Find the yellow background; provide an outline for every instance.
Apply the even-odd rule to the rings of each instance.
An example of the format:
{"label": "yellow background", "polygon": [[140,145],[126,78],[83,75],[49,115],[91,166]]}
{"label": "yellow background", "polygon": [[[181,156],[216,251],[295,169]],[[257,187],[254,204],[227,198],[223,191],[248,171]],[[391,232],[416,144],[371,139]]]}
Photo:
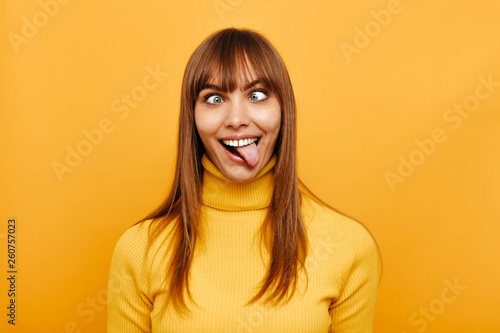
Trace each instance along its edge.
{"label": "yellow background", "polygon": [[[163,200],[172,176],[182,73],[191,52],[209,33],[227,26],[249,27],[263,32],[281,52],[290,72],[298,103],[298,151],[300,176],[313,191],[335,207],[360,219],[371,229],[382,249],[384,268],[375,317],[375,333],[448,332],[498,332],[500,325],[499,255],[500,189],[500,125],[500,2],[493,0],[459,1],[444,0],[310,1],[213,0],[167,1],[68,1],[64,3],[8,0],[0,2],[1,208],[1,324],[1,332],[106,332],[105,296],[111,254],[122,232]],[[8,217],[18,219],[17,246],[17,326],[7,325],[6,237]],[[66,165],[67,147],[85,149],[85,131],[97,129],[104,118],[112,125],[99,144],[91,146],[78,165],[58,178],[53,168],[54,161]],[[127,115],[111,107],[125,95],[147,93]],[[152,91],[141,88],[149,68],[167,73]],[[474,110],[450,122],[450,107],[470,102]],[[397,175],[400,167],[405,176],[391,186],[387,174]],[[443,142],[429,143],[436,128],[446,138]],[[399,165],[411,157],[417,165],[412,172]],[[41,3],[52,4],[51,15],[44,14]],[[457,283],[463,288],[452,293],[446,283]],[[497,82],[487,90],[480,78]],[[427,156],[415,142],[427,142]],[[418,312],[430,308],[428,317]],[[29,22],[40,25],[30,31]]]}

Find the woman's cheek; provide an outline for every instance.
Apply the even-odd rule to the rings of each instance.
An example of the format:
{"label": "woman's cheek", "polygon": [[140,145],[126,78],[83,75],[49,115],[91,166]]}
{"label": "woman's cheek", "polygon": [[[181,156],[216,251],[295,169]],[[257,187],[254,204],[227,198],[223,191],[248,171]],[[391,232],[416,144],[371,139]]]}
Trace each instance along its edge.
{"label": "woman's cheek", "polygon": [[195,123],[197,128],[200,135],[207,135],[214,134],[217,128],[215,124],[214,117],[210,115],[210,113],[205,110],[195,110]]}
{"label": "woman's cheek", "polygon": [[268,115],[265,120],[262,121],[266,124],[266,126],[267,131],[278,131],[280,127],[281,123],[281,117],[280,113],[276,113],[272,115]]}

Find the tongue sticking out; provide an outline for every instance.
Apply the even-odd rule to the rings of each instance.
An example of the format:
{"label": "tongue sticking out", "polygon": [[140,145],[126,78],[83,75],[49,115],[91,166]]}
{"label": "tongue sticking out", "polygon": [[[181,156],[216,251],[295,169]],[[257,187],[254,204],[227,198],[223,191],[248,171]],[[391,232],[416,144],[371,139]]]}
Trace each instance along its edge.
{"label": "tongue sticking out", "polygon": [[234,148],[245,160],[249,166],[253,167],[257,165],[259,161],[259,155],[257,145],[254,143],[248,145],[240,147],[234,147]]}

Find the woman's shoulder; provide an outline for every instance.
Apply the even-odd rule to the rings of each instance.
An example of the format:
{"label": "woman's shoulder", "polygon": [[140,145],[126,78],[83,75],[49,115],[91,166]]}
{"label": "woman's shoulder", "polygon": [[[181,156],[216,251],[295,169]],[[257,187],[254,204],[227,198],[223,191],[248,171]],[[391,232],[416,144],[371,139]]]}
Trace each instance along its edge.
{"label": "woman's shoulder", "polygon": [[311,243],[320,243],[328,247],[329,251],[337,253],[341,257],[352,261],[363,260],[367,259],[372,260],[377,260],[378,252],[376,243],[370,232],[364,224],[322,203],[307,195],[302,195],[302,214],[305,226]]}
{"label": "woman's shoulder", "polygon": [[362,223],[351,217],[307,195],[302,195],[302,214],[306,223],[312,223],[317,225],[322,228],[326,228],[326,230],[338,231],[340,229],[349,231],[357,236],[371,236],[367,229]]}
{"label": "woman's shoulder", "polygon": [[148,220],[142,221],[127,228],[119,238],[115,246],[113,254],[113,260],[124,263],[127,263],[136,266],[145,262],[151,262],[152,256],[156,253],[160,246],[168,240],[167,234],[171,227],[172,223],[158,233],[157,237],[153,239],[151,237],[153,229],[159,221],[157,220],[150,219]]}

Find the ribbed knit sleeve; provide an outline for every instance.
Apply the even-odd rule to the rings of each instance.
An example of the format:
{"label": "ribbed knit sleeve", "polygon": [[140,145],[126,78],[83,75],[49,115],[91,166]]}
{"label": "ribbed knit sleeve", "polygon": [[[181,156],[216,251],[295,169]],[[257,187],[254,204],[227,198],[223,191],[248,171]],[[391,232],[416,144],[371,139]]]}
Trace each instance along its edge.
{"label": "ribbed knit sleeve", "polygon": [[113,254],[110,269],[108,285],[108,333],[136,333],[151,332],[150,312],[151,312],[153,305],[148,296],[150,274],[145,267],[145,249],[147,238],[147,229],[143,223],[129,228],[121,237],[117,243]]}
{"label": "ribbed knit sleeve", "polygon": [[345,252],[345,260],[341,265],[340,269],[342,273],[342,285],[340,288],[339,298],[331,303],[329,310],[332,320],[331,332],[344,333],[371,333],[373,328],[373,324],[378,284],[378,252],[374,241],[366,229],[361,225],[356,222],[352,221],[349,229],[350,235],[346,241],[351,250]]}

